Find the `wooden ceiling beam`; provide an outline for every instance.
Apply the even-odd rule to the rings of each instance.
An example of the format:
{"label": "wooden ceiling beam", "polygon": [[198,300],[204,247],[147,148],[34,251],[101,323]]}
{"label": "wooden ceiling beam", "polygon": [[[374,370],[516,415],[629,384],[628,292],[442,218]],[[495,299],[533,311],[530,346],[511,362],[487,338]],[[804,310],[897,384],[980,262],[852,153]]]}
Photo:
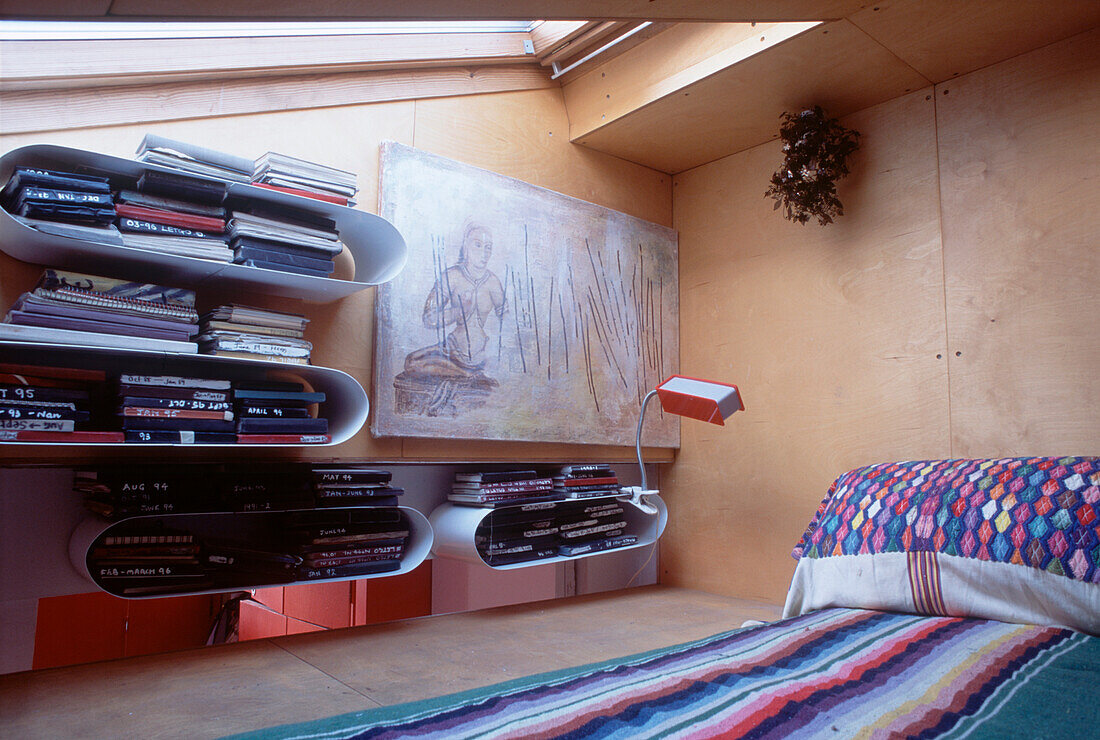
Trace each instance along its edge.
{"label": "wooden ceiling beam", "polygon": [[333,74],[164,83],[66,90],[44,89],[0,93],[0,129],[7,134],[221,116],[479,94],[558,87],[537,64],[492,66],[388,70]]}
{"label": "wooden ceiling beam", "polygon": [[597,23],[591,28],[578,36],[559,46],[548,54],[541,56],[540,63],[544,66],[548,66],[569,56],[574,56],[585,52],[599,41],[625,26],[625,23],[608,21]]}
{"label": "wooden ceiling beam", "polygon": [[846,17],[869,3],[864,0],[448,0],[268,0],[261,2],[254,0],[116,0],[109,2],[103,0],[37,0],[33,4],[21,0],[0,0],[0,18],[68,18],[130,20],[376,20],[564,20],[759,21],[822,20]]}
{"label": "wooden ceiling beam", "polygon": [[0,90],[15,90],[170,82],[199,78],[227,78],[298,74],[339,73],[394,68],[453,67],[459,65],[482,66],[492,64],[532,63],[535,57],[525,51],[526,33],[448,33],[444,34],[392,34],[365,36],[285,37],[95,40],[7,41],[0,45]]}
{"label": "wooden ceiling beam", "polygon": [[560,46],[576,38],[599,24],[599,21],[544,21],[535,25],[529,32],[534,49],[535,56],[540,58],[553,51]]}

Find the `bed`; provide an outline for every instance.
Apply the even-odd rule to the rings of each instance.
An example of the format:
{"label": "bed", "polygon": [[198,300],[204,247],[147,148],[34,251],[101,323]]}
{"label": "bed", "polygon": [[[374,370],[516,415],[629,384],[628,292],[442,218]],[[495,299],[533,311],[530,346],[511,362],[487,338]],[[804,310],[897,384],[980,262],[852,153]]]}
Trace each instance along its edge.
{"label": "bed", "polygon": [[836,478],[792,553],[798,561],[781,621],[731,630],[697,641],[566,670],[532,676],[468,692],[249,733],[237,738],[632,738],[653,737],[822,738],[1088,738],[1100,731],[1100,532],[1100,457],[914,461],[865,466]]}

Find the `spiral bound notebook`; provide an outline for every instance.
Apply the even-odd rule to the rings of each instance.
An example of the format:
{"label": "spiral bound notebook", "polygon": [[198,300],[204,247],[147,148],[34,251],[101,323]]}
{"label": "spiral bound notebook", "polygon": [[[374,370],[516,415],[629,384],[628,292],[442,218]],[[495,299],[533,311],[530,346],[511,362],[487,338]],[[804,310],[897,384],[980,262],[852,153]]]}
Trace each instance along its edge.
{"label": "spiral bound notebook", "polygon": [[60,287],[54,289],[38,288],[34,289],[34,295],[44,299],[97,307],[118,311],[122,311],[174,319],[188,323],[198,323],[198,314],[193,308],[155,303],[138,299],[115,296],[69,287]]}
{"label": "spiral bound notebook", "polygon": [[40,278],[33,292],[34,295],[46,300],[97,307],[110,310],[147,316],[156,316],[188,323],[197,323],[198,317],[195,307],[195,294],[193,290],[141,283],[78,273],[47,269]]}
{"label": "spiral bound notebook", "polygon": [[45,269],[36,287],[52,289],[63,287],[72,288],[122,298],[128,298],[160,304],[180,305],[194,309],[196,296],[193,290],[132,281],[53,269]]}

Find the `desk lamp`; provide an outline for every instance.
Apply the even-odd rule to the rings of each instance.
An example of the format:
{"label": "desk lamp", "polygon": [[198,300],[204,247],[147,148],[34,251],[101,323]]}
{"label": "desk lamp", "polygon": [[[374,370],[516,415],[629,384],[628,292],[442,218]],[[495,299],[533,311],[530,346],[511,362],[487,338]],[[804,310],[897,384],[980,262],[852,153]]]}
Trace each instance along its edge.
{"label": "desk lamp", "polygon": [[656,489],[648,490],[646,473],[642,458],[641,441],[645,412],[648,403],[655,395],[659,398],[662,408],[666,412],[724,426],[724,420],[737,411],[744,408],[738,389],[735,385],[674,375],[661,383],[643,398],[636,436],[636,449],[640,473],[641,486],[622,487],[621,492],[629,497],[629,502],[650,514],[657,514],[657,508],[646,500],[645,496],[659,493]]}

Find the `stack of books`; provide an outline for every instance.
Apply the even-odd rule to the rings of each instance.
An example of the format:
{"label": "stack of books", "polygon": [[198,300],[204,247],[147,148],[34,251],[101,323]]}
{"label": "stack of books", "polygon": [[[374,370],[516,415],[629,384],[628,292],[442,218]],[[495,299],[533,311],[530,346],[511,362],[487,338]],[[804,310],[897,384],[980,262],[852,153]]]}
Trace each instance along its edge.
{"label": "stack of books", "polygon": [[0,363],[0,441],[33,442],[75,441],[94,442],[121,442],[121,434],[90,431],[98,424],[100,393],[107,379],[103,371],[40,365]]}
{"label": "stack of books", "polygon": [[115,520],[132,517],[207,511],[218,505],[214,489],[208,485],[210,466],[128,466],[106,466],[75,471],[73,491],[83,497],[84,508],[110,520]]}
{"label": "stack of books", "polygon": [[224,238],[226,213],[223,204],[225,193],[225,183],[178,174],[149,169],[139,178],[136,190],[120,190],[117,195],[118,226],[125,246],[137,249],[227,262],[232,257]]}
{"label": "stack of books", "polygon": [[521,505],[493,512],[481,522],[475,532],[475,544],[481,557],[491,566],[498,566],[544,559],[558,555],[559,539],[555,513],[557,504],[553,502],[542,502]]}
{"label": "stack of books", "polygon": [[511,471],[492,471],[468,473],[456,472],[451,494],[447,497],[449,501],[463,505],[489,507],[558,499],[563,497],[553,490],[553,480],[549,477],[540,477],[535,470],[515,470]]}
{"label": "stack of books", "polygon": [[296,574],[299,580],[310,580],[352,577],[397,570],[410,533],[407,519],[401,510],[394,508],[371,509],[333,509],[325,511],[306,511],[288,512],[284,529],[287,533],[290,553],[303,559]]}
{"label": "stack of books", "polygon": [[190,533],[168,529],[155,522],[127,527],[126,533],[108,536],[97,542],[88,555],[88,567],[93,578],[109,592],[119,595],[138,595],[200,589],[212,585],[199,559],[199,545]]}
{"label": "stack of books", "polygon": [[616,501],[558,501],[526,504],[495,511],[484,519],[475,531],[475,544],[481,557],[492,567],[540,560],[556,556],[571,557],[630,546],[638,542],[638,536],[626,533],[627,524],[622,505]]}
{"label": "stack of books", "polygon": [[246,183],[251,180],[254,163],[251,159],[152,134],[146,134],[136,151],[136,158],[141,161],[183,171],[229,181]]}
{"label": "stack of books", "polygon": [[0,194],[0,206],[32,228],[42,223],[61,223],[82,225],[90,228],[64,234],[75,236],[89,230],[93,232],[114,231],[110,227],[116,216],[109,181],[103,177],[22,167],[17,167]]}
{"label": "stack of books", "polygon": [[197,347],[192,339],[198,330],[194,291],[157,285],[139,283],[58,270],[47,269],[33,290],[19,297],[0,325],[0,339],[19,341],[187,353],[197,353]]}
{"label": "stack of books", "polygon": [[79,470],[75,473],[73,490],[83,497],[85,508],[111,520],[139,516],[205,512],[263,512],[346,507],[395,507],[404,489],[390,487],[390,472],[353,465],[317,465],[306,463],[243,465],[200,463],[185,465],[133,466],[109,465]]}
{"label": "stack of books", "polygon": [[403,489],[390,486],[392,475],[389,471],[371,469],[358,466],[339,466],[319,465],[313,467],[311,472],[314,503],[317,507],[377,506],[397,506],[399,496],[405,493]]}
{"label": "stack of books", "polygon": [[357,174],[273,152],[267,152],[255,161],[252,179],[254,184],[282,191],[344,205],[355,205],[352,200],[357,192]]}
{"label": "stack of books", "polygon": [[231,261],[233,256],[224,237],[226,212],[221,204],[199,203],[168,196],[123,189],[115,194],[119,214],[118,225],[124,246],[147,251],[225,262]]}
{"label": "stack of books", "polygon": [[204,354],[279,362],[289,364],[309,364],[312,344],[304,339],[304,329],[309,320],[301,316],[236,305],[223,305],[205,313],[201,320],[201,332],[196,339],[200,352]]}
{"label": "stack of books", "polygon": [[565,556],[574,556],[620,548],[636,544],[638,540],[637,536],[626,534],[627,523],[625,519],[622,505],[616,501],[599,502],[595,501],[575,502],[570,501],[562,504],[557,513],[557,517],[560,539],[558,554]]}
{"label": "stack of books", "polygon": [[293,510],[313,507],[308,466],[295,464],[266,464],[262,468],[249,466],[230,468],[218,473],[213,483],[220,491],[221,508],[226,511],[247,512]]}
{"label": "stack of books", "polygon": [[616,473],[606,464],[578,464],[564,466],[552,476],[554,491],[569,499],[588,498],[620,494],[620,487]]}
{"label": "stack of books", "polygon": [[344,249],[334,220],[320,215],[282,209],[277,212],[260,208],[253,204],[249,211],[242,209],[233,211],[228,222],[229,243],[233,250],[233,262],[241,265],[317,277],[328,277],[335,269],[335,257]]}
{"label": "stack of books", "polygon": [[310,411],[311,405],[325,402],[325,393],[317,391],[307,391],[302,383],[286,381],[267,381],[259,382],[237,381],[234,391],[237,419],[237,442],[248,444],[299,444],[324,443],[329,441],[327,419],[311,416]]}
{"label": "stack of books", "polygon": [[137,148],[136,160],[193,174],[230,182],[250,183],[262,187],[344,205],[355,205],[352,200],[358,191],[356,174],[332,167],[274,152],[267,152],[256,160],[153,134],[147,133]]}
{"label": "stack of books", "polygon": [[295,581],[302,561],[301,557],[285,551],[276,538],[262,537],[246,542],[236,539],[207,538],[203,543],[201,554],[202,561],[215,586],[222,588],[230,588],[254,585],[287,583]]}
{"label": "stack of books", "polygon": [[232,389],[230,380],[172,376],[153,376],[133,374],[121,374],[117,381],[117,415],[126,442],[145,443],[213,444],[236,443],[235,416],[232,410]]}

